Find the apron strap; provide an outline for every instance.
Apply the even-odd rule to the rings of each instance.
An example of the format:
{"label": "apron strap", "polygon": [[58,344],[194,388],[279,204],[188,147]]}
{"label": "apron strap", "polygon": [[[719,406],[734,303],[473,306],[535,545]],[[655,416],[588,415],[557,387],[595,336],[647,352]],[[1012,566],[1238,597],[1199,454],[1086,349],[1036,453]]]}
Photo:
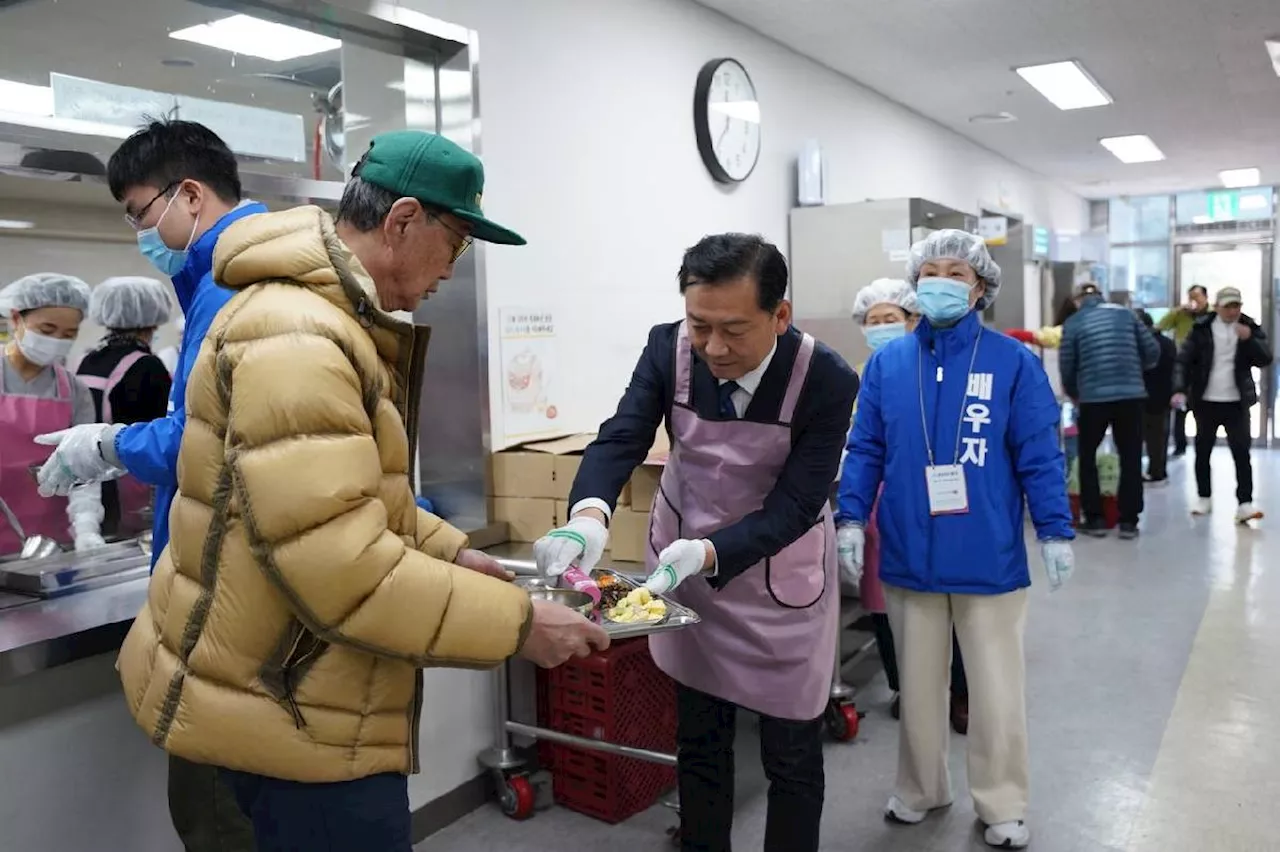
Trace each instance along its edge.
{"label": "apron strap", "polygon": [[798,400],[806,381],[815,348],[815,340],[810,334],[804,333],[792,368],[782,406],[780,412],[779,419],[782,424],[790,425],[793,419]]}
{"label": "apron strap", "polygon": [[674,403],[689,408],[691,399],[691,386],[692,366],[691,349],[687,327],[687,321],[682,321],[679,327],[676,342],[675,377]]}
{"label": "apron strap", "polygon": [[66,369],[60,364],[55,363],[53,366],[55,373],[58,398],[65,400],[70,400],[72,395],[70,376]]}
{"label": "apron strap", "polygon": [[117,364],[107,379],[102,398],[102,423],[113,423],[110,395],[114,389],[124,377],[132,366],[147,353],[135,350],[124,356]]}

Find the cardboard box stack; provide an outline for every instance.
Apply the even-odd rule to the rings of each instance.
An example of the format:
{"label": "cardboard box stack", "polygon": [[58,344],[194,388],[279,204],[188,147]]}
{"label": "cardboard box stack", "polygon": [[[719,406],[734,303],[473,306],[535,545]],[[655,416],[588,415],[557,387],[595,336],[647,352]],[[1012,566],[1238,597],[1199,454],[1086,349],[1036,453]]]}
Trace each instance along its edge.
{"label": "cardboard box stack", "polygon": [[[596,436],[581,434],[523,445],[493,454],[491,468],[491,503],[493,520],[507,523],[511,541],[532,542],[554,527],[567,522],[569,493],[581,461],[582,452]],[[648,545],[649,514],[669,450],[669,445],[664,427],[658,430],[658,438],[643,464],[637,468],[619,500],[610,525],[610,555],[614,561],[643,562]]]}

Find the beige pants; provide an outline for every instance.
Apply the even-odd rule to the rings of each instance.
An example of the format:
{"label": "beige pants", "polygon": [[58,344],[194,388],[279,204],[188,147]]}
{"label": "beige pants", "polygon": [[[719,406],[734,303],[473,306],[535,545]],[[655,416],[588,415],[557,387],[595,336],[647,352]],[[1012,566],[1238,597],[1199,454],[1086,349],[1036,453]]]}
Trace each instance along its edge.
{"label": "beige pants", "polygon": [[901,720],[897,795],[909,809],[925,811],[952,803],[948,764],[949,740],[949,687],[952,626],[953,622],[965,664],[969,691],[968,778],[978,817],[988,825],[1025,818],[1029,788],[1023,639],[1027,607],[1026,590],[991,596],[920,593],[888,586],[884,587],[900,672],[901,690]]}

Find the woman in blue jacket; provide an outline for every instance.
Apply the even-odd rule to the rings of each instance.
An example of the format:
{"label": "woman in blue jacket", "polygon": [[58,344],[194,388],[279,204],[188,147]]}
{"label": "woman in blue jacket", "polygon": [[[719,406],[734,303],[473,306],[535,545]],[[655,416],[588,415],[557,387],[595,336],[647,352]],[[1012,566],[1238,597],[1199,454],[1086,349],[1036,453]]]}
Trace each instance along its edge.
{"label": "woman in blue jacket", "polygon": [[1024,501],[1030,510],[1052,587],[1059,587],[1073,571],[1072,532],[1062,453],[1057,442],[1058,407],[1042,365],[1017,340],[983,329],[978,312],[996,299],[1001,274],[980,238],[962,231],[942,230],[913,246],[907,272],[924,319],[913,333],[880,347],[867,365],[840,483],[837,520],[841,559],[861,565],[866,527],[879,490],[880,571],[897,648],[902,696],[898,779],[885,817],[912,825],[953,800],[947,764],[947,689],[953,625],[965,658],[971,701],[968,774],[975,806],[990,846],[1022,849],[1029,841],[1026,816],[1028,774],[1023,637],[1030,580],[1024,536]]}

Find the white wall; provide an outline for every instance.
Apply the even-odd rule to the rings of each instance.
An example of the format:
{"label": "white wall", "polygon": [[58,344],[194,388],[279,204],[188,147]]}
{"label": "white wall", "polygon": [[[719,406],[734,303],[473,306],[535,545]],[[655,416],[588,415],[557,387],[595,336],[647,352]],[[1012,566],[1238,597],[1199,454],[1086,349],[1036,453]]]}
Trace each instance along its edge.
{"label": "white wall", "polygon": [[[819,138],[828,157],[830,203],[918,195],[961,210],[1000,206],[1054,229],[1085,230],[1086,206],[1080,198],[706,8],[684,0],[539,0],[408,0],[419,11],[479,31],[482,148],[487,174],[485,209],[529,238],[529,247],[489,249],[487,257],[488,298],[491,311],[491,383],[494,446],[504,445],[496,315],[499,306],[551,307],[559,326],[557,407],[565,430],[590,430],[611,413],[651,325],[682,316],[674,278],[683,250],[707,233],[731,230],[758,232],[786,247],[788,209],[793,205],[793,160],[804,138]],[[695,78],[704,61],[724,55],[742,60],[757,87],[763,112],[763,150],[756,172],[732,192],[715,185],[700,162],[695,143],[691,109]]]}

